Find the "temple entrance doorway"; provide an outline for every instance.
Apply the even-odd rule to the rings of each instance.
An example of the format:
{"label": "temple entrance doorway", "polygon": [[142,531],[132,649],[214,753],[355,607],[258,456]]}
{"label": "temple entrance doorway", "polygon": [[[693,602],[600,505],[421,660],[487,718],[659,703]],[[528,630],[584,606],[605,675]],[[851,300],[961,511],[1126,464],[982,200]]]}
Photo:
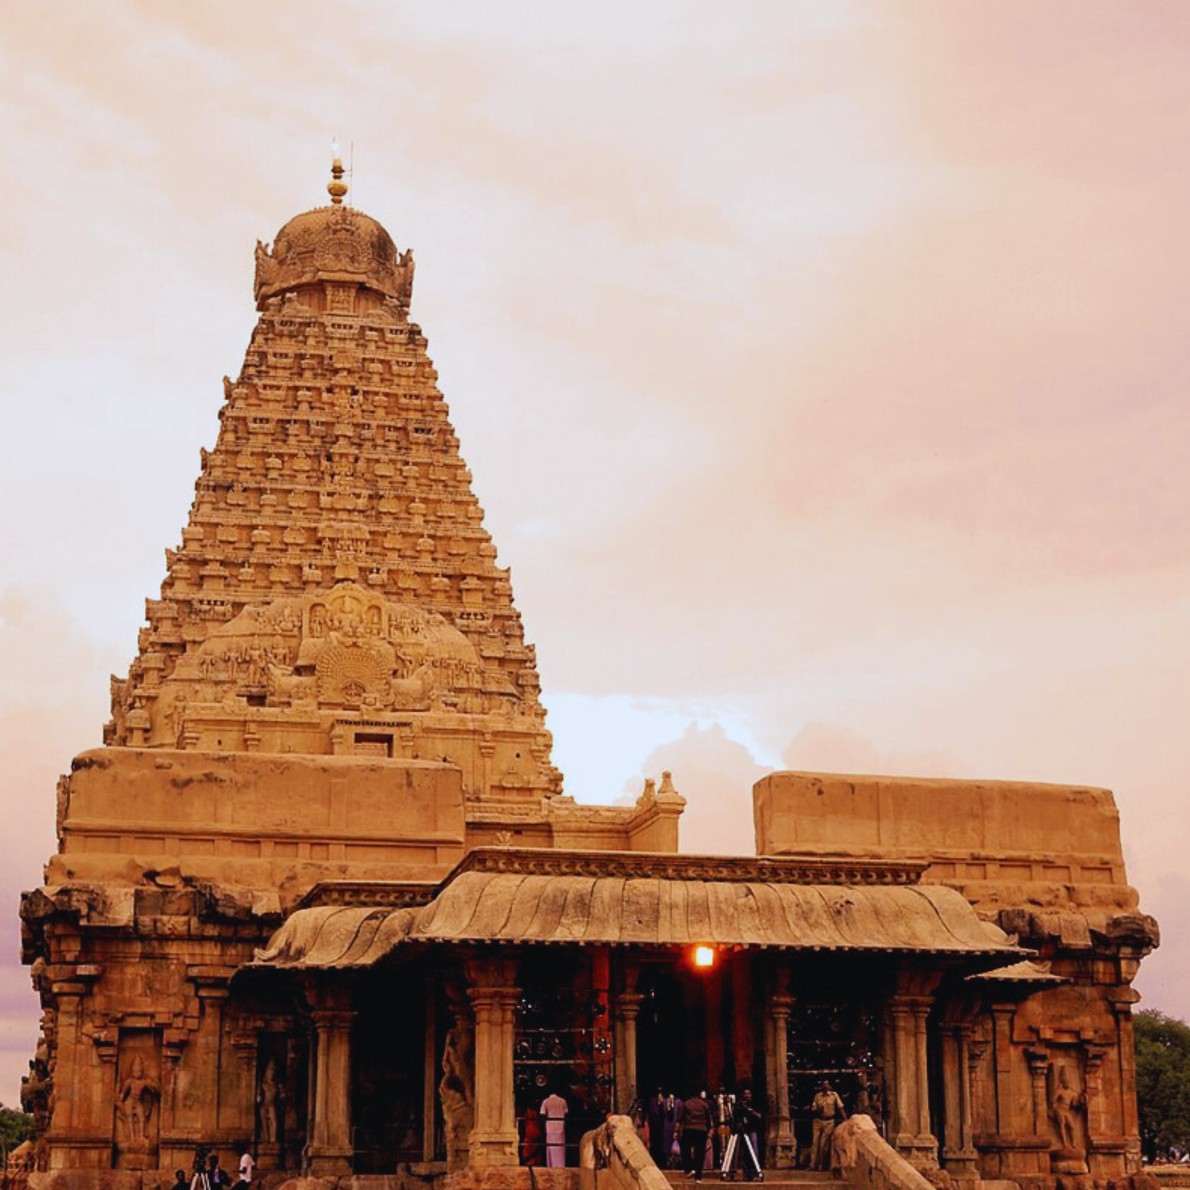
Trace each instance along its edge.
{"label": "temple entrance doorway", "polygon": [[824,1080],[839,1097],[848,1116],[858,1111],[871,1116],[883,1134],[886,1108],[884,1004],[888,995],[890,973],[879,964],[852,956],[820,956],[811,962],[793,961],[786,967],[792,1000],[788,1017],[786,1043],[786,1072],[791,1122],[797,1151],[804,1162],[809,1155],[813,1134],[814,1098]]}
{"label": "temple entrance doorway", "polygon": [[550,1163],[546,1131],[541,1112],[547,1098],[559,1095],[566,1104],[566,1118],[561,1130],[561,1152],[553,1153],[569,1166],[578,1166],[578,1145],[582,1135],[603,1121],[613,1105],[614,1061],[609,994],[610,959],[606,948],[563,949],[538,950],[522,967],[519,978],[521,993],[514,1021],[513,1084],[520,1162],[531,1166]]}
{"label": "temple entrance doorway", "polygon": [[[440,1051],[432,999],[424,979],[393,978],[386,969],[382,976],[361,981],[356,990],[352,1050],[351,1122],[355,1174],[392,1173],[400,1163],[425,1160],[436,1149],[437,1109],[434,1082],[437,1072],[435,1056]],[[427,1138],[426,1125],[427,1112],[431,1131]]]}
{"label": "temple entrance doorway", "polygon": [[745,952],[716,952],[712,967],[698,968],[685,954],[680,961],[642,965],[636,989],[642,996],[637,1025],[637,1090],[642,1099],[655,1096],[658,1090],[683,1098],[704,1089],[711,1094],[721,1087],[733,1092],[749,1086],[758,1091],[763,1085],[763,1054],[759,1043],[762,1007],[754,989],[753,956]]}
{"label": "temple entrance doorway", "polygon": [[[697,964],[693,950],[640,961],[635,988],[640,997],[636,1026],[636,1075],[642,1118],[647,1121],[650,1153],[659,1167],[674,1167],[677,1161],[674,1136],[678,1103],[704,1090],[713,1103],[712,1112],[731,1111],[728,1099],[748,1088],[763,1105],[765,1097],[763,1011],[755,952],[715,950],[704,967]],[[723,1135],[713,1132],[707,1150],[708,1164],[720,1160]]]}

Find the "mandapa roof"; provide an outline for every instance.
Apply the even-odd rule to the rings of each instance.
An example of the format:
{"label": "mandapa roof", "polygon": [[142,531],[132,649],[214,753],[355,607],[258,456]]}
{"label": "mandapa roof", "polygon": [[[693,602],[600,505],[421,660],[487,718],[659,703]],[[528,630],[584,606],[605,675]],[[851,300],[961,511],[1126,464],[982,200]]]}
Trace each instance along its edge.
{"label": "mandapa roof", "polygon": [[672,874],[661,876],[604,870],[555,872],[463,865],[424,904],[399,906],[321,905],[296,911],[257,955],[252,968],[353,968],[370,966],[399,947],[416,944],[463,944],[684,946],[695,943],[794,950],[875,952],[990,957],[1001,967],[1026,955],[1001,929],[980,920],[962,895],[943,886],[912,884],[883,885],[807,884],[750,877],[763,875],[754,868],[742,868],[738,879],[701,879]]}

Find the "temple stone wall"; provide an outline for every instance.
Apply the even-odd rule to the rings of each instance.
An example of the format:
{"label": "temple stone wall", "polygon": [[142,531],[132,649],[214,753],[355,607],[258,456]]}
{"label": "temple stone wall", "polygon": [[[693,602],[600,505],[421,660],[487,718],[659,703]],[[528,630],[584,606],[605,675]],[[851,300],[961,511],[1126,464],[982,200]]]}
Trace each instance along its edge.
{"label": "temple stone wall", "polygon": [[1118,814],[1111,791],[1089,787],[995,781],[973,781],[791,772],[779,772],[759,780],[752,795],[758,854],[877,857],[924,860],[930,865],[923,879],[956,887],[981,908],[1021,904],[1109,911],[1136,910],[1137,894],[1127,885],[1120,839]]}
{"label": "temple stone wall", "polygon": [[373,761],[362,758],[190,752],[159,749],[96,749],[77,758],[62,792],[61,852],[48,865],[47,884],[76,880],[138,879],[145,870],[177,866],[183,875],[272,890],[291,900],[322,878],[439,880],[463,855],[465,823],[460,769],[453,766],[414,761]]}

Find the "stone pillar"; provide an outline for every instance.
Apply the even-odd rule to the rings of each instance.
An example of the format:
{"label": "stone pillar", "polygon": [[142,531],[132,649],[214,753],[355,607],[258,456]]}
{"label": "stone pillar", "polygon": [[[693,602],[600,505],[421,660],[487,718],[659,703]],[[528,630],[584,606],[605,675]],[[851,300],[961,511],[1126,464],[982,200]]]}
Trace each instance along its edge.
{"label": "stone pillar", "polygon": [[165,1168],[184,1156],[191,1137],[179,1135],[177,1116],[179,1069],[183,1053],[189,1041],[189,1033],[184,1029],[167,1029],[163,1031],[162,1048],[160,1119],[160,1157]]}
{"label": "stone pillar", "polygon": [[616,1095],[615,1104],[617,1113],[626,1114],[639,1094],[637,1083],[637,1020],[644,995],[633,990],[626,990],[617,994],[615,1006],[615,1034],[614,1038]]}
{"label": "stone pillar", "polygon": [[229,995],[228,982],[235,968],[203,965],[187,966],[187,977],[193,986],[197,1007],[197,1021],[178,1071],[178,1082],[181,1093],[176,1099],[175,1121],[179,1132],[203,1135],[220,1127],[225,1101],[221,1085],[221,1061],[224,1043],[226,1006]]}
{"label": "stone pillar", "polygon": [[971,1082],[969,1050],[970,1026],[963,1024],[949,1024],[943,1028],[942,1041],[944,1112],[944,1131],[942,1153],[943,1163],[952,1177],[962,1181],[974,1180],[978,1177],[977,1156],[973,1140]]}
{"label": "stone pillar", "polygon": [[1118,1053],[1120,1106],[1119,1112],[1120,1134],[1124,1141],[1124,1174],[1140,1172],[1141,1162],[1136,1087],[1135,1047],[1132,1005],[1138,998],[1137,993],[1130,988],[1125,988],[1109,999],[1116,1021],[1116,1055]]}
{"label": "stone pillar", "polygon": [[425,1162],[433,1162],[435,1155],[435,1119],[437,1070],[436,1063],[437,1008],[436,991],[432,983],[427,982],[423,1024],[423,1118],[422,1155]]}
{"label": "stone pillar", "polygon": [[788,1080],[788,1023],[794,1000],[788,992],[778,991],[769,1000],[769,1022],[770,1052],[766,1054],[766,1064],[771,1071],[769,1083],[773,1097],[770,1104],[767,1142],[768,1164],[774,1168],[793,1168],[796,1163],[796,1143],[792,1129]]}
{"label": "stone pillar", "polygon": [[705,1020],[704,1032],[706,1051],[706,1077],[709,1092],[719,1085],[729,1081],[726,1074],[727,1047],[724,1034],[723,1013],[724,963],[721,955],[713,968],[702,973],[700,979],[704,994]]}
{"label": "stone pillar", "polygon": [[306,1162],[314,1136],[315,1114],[315,1091],[317,1080],[317,1062],[318,1040],[317,1031],[311,1020],[306,1032],[306,1082],[304,1135],[305,1139],[302,1172],[303,1176],[307,1173]]}
{"label": "stone pillar", "polygon": [[896,995],[888,1003],[893,1061],[891,1134],[890,1141],[905,1157],[918,1166],[931,1167],[937,1164],[937,1142],[930,1130],[926,1022],[932,1003],[930,996],[912,995]]}
{"label": "stone pillar", "polygon": [[235,1114],[234,1126],[230,1119],[221,1122],[225,1127],[232,1126],[240,1136],[251,1141],[255,1134],[255,1104],[259,1022],[253,1021],[231,1035],[231,1046],[236,1060],[234,1074],[236,1085],[235,1094],[230,1096],[228,1116]]}
{"label": "stone pillar", "polygon": [[1106,1107],[1102,1075],[1105,1052],[1104,1046],[1086,1045],[1083,1056],[1085,1075],[1084,1083],[1086,1136],[1088,1155],[1094,1150],[1096,1140],[1102,1139],[1108,1132]]}
{"label": "stone pillar", "polygon": [[731,985],[731,1037],[734,1078],[737,1083],[750,1081],[753,1077],[756,1047],[752,1006],[752,955],[747,951],[733,954],[729,965]]}
{"label": "stone pillar", "polygon": [[1025,1054],[1030,1076],[1032,1113],[1032,1131],[1035,1136],[1049,1138],[1049,1114],[1047,1090],[1047,1076],[1049,1069],[1049,1055],[1047,1051],[1031,1049],[1026,1049]]}
{"label": "stone pillar", "polygon": [[115,1066],[119,1033],[111,1028],[87,1031],[92,978],[87,968],[62,967],[46,969],[56,1010],[57,1039],[53,1078],[53,1109],[49,1129],[50,1169],[111,1169],[115,1134]]}
{"label": "stone pillar", "polygon": [[967,1060],[970,1095],[971,1145],[977,1156],[977,1168],[982,1173],[982,1167],[978,1160],[979,1154],[979,1138],[982,1133],[991,1132],[991,1128],[987,1127],[987,1106],[991,1099],[981,1066],[989,1048],[986,1040],[973,1032],[967,1039]]}
{"label": "stone pillar", "polygon": [[930,1000],[924,998],[915,1002],[912,1007],[914,1022],[914,1057],[917,1073],[916,1077],[917,1089],[917,1133],[919,1138],[927,1139],[936,1161],[937,1141],[932,1135],[928,1089],[929,1084],[927,1018],[932,1005]]}
{"label": "stone pillar", "polygon": [[350,1039],[354,1013],[342,1007],[314,1009],[312,1017],[316,1031],[316,1053],[314,1065],[313,1124],[310,1146],[309,1173],[315,1177],[347,1176],[351,1174],[353,1151],[351,1136],[350,1101],[351,1085]]}
{"label": "stone pillar", "polygon": [[993,1022],[993,1060],[995,1100],[995,1133],[1000,1136],[1024,1133],[1024,1125],[1016,1108],[1017,1101],[1012,1092],[1012,1037],[1015,1009],[1014,1005],[992,1004],[991,1011]]}
{"label": "stone pillar", "polygon": [[468,960],[465,964],[474,1021],[474,1118],[470,1142],[470,1164],[477,1167],[509,1166],[518,1164],[518,1137],[515,1114],[513,1074],[514,1016],[520,993],[516,983],[516,959],[494,957]]}

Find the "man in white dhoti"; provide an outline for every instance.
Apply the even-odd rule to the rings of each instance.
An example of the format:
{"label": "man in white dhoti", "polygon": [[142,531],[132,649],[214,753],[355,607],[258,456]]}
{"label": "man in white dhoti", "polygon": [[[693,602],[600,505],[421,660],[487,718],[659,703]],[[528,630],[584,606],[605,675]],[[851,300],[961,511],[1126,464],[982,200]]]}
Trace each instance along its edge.
{"label": "man in white dhoti", "polygon": [[542,1102],[540,1113],[544,1123],[547,1167],[565,1167],[565,1118],[568,1110],[566,1100],[554,1091]]}

